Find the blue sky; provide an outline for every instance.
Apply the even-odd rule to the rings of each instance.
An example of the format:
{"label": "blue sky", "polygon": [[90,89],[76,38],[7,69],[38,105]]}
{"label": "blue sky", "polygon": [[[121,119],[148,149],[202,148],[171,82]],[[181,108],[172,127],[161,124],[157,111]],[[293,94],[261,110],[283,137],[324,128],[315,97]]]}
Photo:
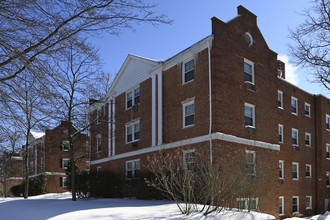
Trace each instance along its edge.
{"label": "blue sky", "polygon": [[147,0],[147,2],[157,3],[156,12],[165,14],[174,21],[172,25],[159,25],[157,28],[149,24],[135,25],[136,31],[127,30],[123,30],[119,36],[113,36],[106,34],[96,40],[96,45],[100,50],[102,60],[104,64],[104,70],[115,75],[120,68],[128,54],[133,54],[157,60],[169,58],[207,36],[211,34],[211,18],[214,16],[226,22],[237,16],[237,6],[242,5],[256,15],[258,25],[269,47],[278,54],[281,59],[286,63],[286,68],[288,76],[288,80],[309,92],[317,94],[322,94],[330,97],[330,93],[320,85],[312,82],[313,78],[308,74],[306,70],[290,65],[290,57],[288,62],[288,44],[290,43],[289,34],[289,28],[295,29],[305,18],[300,15],[304,9],[310,8],[313,3],[311,0],[244,0],[207,0],[203,1],[191,0],[166,0],[161,1],[151,0]]}

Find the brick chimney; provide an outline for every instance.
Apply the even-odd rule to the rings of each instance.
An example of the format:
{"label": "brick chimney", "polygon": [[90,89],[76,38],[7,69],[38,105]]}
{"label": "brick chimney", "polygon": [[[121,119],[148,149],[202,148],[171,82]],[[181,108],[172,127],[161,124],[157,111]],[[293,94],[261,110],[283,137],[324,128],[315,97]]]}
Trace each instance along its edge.
{"label": "brick chimney", "polygon": [[277,76],[282,78],[285,79],[285,63],[279,60],[276,62],[278,63],[277,66]]}

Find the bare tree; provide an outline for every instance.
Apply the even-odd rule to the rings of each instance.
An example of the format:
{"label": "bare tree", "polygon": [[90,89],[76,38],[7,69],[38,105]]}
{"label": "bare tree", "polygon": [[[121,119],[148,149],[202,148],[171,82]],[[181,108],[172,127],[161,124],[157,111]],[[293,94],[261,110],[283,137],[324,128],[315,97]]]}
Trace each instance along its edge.
{"label": "bare tree", "polygon": [[118,35],[123,28],[129,28],[133,29],[133,24],[146,23],[150,23],[154,25],[161,23],[171,23],[163,14],[157,15],[153,10],[155,5],[145,3],[141,0],[47,0],[43,1],[27,0],[12,1],[10,0],[1,0],[0,6],[0,83],[16,77],[29,67],[30,73],[39,74],[39,66],[47,63],[47,56],[52,55],[63,48],[67,40],[73,40],[79,45],[84,47],[86,34],[97,34],[106,31],[111,34]]}
{"label": "bare tree", "polygon": [[311,71],[316,77],[318,82],[322,83],[324,87],[330,90],[330,19],[330,0],[314,0],[314,5],[311,9],[306,9],[303,14],[306,18],[306,20],[294,30],[290,30],[290,35],[295,44],[290,46],[291,54],[297,64],[303,66],[308,67]]}

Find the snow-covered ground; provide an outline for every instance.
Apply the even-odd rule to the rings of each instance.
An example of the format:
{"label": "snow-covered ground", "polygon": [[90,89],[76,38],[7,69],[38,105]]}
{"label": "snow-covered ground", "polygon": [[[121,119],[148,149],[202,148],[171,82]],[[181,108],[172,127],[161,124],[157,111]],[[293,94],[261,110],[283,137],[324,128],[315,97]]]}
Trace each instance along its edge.
{"label": "snow-covered ground", "polygon": [[[274,219],[274,217],[270,215],[254,212],[223,211],[220,213],[215,213],[205,217],[200,213],[192,215],[188,217],[180,213],[176,205],[168,201],[152,201],[140,200],[118,199],[79,199],[75,202],[71,202],[71,193],[66,193],[62,194],[49,194],[31,197],[27,200],[20,198],[0,198],[0,219],[10,219],[14,220],[19,219],[29,220],[48,219],[54,220],[65,219],[75,220],[94,219],[98,220],[103,219],[114,219],[118,220],[125,219],[182,219],[209,220],[213,219],[226,220],[228,219],[233,220],[245,219],[249,220]],[[312,220],[330,220],[330,214],[327,216],[315,216]]]}

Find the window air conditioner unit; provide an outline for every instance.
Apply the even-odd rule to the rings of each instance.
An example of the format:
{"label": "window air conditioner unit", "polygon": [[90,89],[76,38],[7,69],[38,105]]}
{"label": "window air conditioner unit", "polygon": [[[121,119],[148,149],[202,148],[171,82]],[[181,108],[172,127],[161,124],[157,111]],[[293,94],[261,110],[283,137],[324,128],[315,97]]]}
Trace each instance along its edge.
{"label": "window air conditioner unit", "polygon": [[296,151],[300,151],[299,147],[297,146],[295,146],[294,149]]}
{"label": "window air conditioner unit", "polygon": [[250,82],[246,81],[245,83],[246,89],[252,91],[256,91],[256,87],[255,84],[254,84]]}
{"label": "window air conditioner unit", "polygon": [[284,179],[281,179],[279,180],[280,184],[284,184]]}
{"label": "window air conditioner unit", "polygon": [[246,127],[247,130],[249,134],[256,134],[256,128],[248,126],[249,127]]}
{"label": "window air conditioner unit", "polygon": [[137,104],[132,106],[132,111],[137,111],[138,109],[138,105]]}
{"label": "window air conditioner unit", "polygon": [[283,114],[284,111],[283,108],[278,108],[278,112],[279,114]]}
{"label": "window air conditioner unit", "polygon": [[138,147],[138,142],[133,142],[132,145],[132,147]]}

